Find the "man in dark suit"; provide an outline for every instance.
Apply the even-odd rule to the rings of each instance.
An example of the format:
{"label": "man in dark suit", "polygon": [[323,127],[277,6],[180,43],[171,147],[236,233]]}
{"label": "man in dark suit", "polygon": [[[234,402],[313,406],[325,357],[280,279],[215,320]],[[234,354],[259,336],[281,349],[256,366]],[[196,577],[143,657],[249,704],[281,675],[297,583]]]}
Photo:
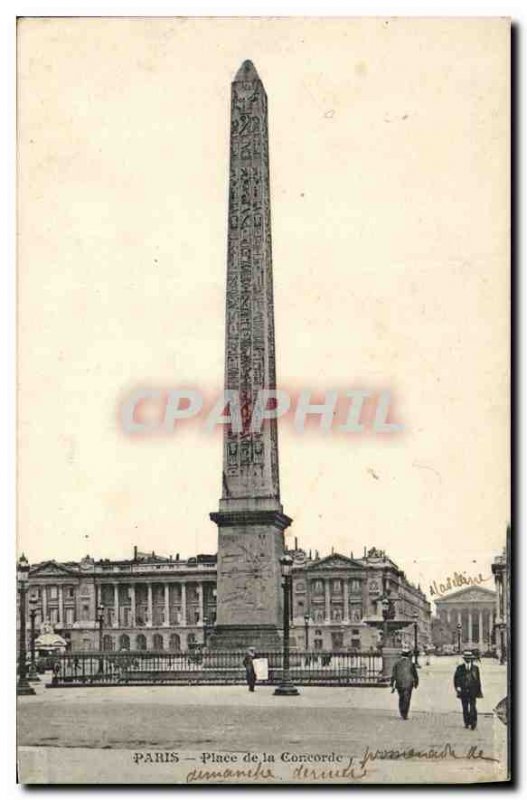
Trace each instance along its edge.
{"label": "man in dark suit", "polygon": [[249,648],[243,660],[243,664],[245,668],[246,672],[246,679],[248,687],[250,692],[254,692],[254,689],[256,681],[256,675],[253,662],[256,655],[256,652],[254,648]]}
{"label": "man in dark suit", "polygon": [[405,649],[401,651],[401,656],[394,665],[391,678],[392,693],[397,690],[399,697],[399,711],[402,719],[406,720],[408,716],[412,692],[414,688],[418,688],[419,679],[415,665],[411,659],[411,651]]}
{"label": "man in dark suit", "polygon": [[454,676],[454,686],[458,697],[461,701],[462,705],[465,728],[475,729],[477,725],[477,713],[476,702],[477,698],[483,697],[482,693],[480,675],[479,669],[474,662],[474,655],[472,651],[468,650],[463,653],[464,663],[457,666]]}

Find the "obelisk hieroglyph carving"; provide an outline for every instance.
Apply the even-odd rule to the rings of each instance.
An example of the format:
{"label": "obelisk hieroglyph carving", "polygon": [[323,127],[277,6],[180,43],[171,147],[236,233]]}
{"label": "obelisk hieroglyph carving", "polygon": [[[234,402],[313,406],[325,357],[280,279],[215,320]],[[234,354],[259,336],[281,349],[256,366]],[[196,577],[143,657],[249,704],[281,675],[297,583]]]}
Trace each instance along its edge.
{"label": "obelisk hieroglyph carving", "polygon": [[212,647],[277,647],[280,640],[282,597],[279,559],[284,549],[284,530],[292,521],[284,515],[280,500],[277,425],[276,420],[266,420],[260,430],[252,430],[251,417],[259,390],[276,388],[271,236],[267,101],[266,92],[253,64],[246,60],[235,75],[231,91],[231,121],[226,308],[225,388],[238,393],[241,415],[241,430],[226,425],[224,434],[222,495],[218,512],[210,515],[219,528],[216,628],[209,641]]}

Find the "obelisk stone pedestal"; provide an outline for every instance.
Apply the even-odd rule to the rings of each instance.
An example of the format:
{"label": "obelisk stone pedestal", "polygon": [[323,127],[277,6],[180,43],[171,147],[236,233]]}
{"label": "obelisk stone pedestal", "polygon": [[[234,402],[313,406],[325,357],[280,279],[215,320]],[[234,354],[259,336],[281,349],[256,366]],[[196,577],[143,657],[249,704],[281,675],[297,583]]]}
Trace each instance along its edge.
{"label": "obelisk stone pedestal", "polygon": [[289,525],[291,520],[283,514],[279,503],[275,510],[259,507],[255,501],[254,508],[241,511],[225,510],[210,515],[219,526],[217,578],[217,613],[216,628],[209,640],[209,646],[215,649],[245,649],[252,646],[259,650],[273,650],[281,648],[282,604],[282,580],[279,560],[284,551],[283,529]]}

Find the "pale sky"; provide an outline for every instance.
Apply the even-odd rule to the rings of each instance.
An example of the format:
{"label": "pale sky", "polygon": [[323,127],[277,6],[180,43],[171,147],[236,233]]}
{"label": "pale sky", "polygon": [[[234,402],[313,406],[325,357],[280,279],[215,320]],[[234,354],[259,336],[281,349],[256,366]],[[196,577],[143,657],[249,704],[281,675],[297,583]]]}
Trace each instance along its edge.
{"label": "pale sky", "polygon": [[185,556],[217,550],[217,530],[208,517],[221,495],[221,434],[208,435],[192,424],[171,436],[139,440],[124,436],[118,425],[118,405],[133,386],[197,387],[211,396],[222,390],[230,82],[244,58],[253,60],[268,93],[278,385],[284,389],[390,389],[396,401],[393,413],[406,430],[395,436],[294,433],[288,424],[280,426],[281,493],[285,512],[294,519],[287,542],[297,536],[302,547],[361,555],[364,545],[382,548],[425,589],[456,571],[490,576],[490,560],[502,549],[509,515],[509,172],[509,23],[504,20],[436,20],[66,19],[24,20],[19,27],[19,544],[30,560],[131,557],[132,547]]}

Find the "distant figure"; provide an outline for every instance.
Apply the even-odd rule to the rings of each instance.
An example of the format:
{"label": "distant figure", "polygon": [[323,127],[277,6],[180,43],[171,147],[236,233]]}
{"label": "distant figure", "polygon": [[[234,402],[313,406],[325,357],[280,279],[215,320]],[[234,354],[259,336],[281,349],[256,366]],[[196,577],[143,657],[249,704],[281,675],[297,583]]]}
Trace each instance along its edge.
{"label": "distant figure", "polygon": [[458,697],[461,701],[462,705],[465,728],[470,728],[475,731],[477,724],[477,716],[476,699],[483,697],[481,687],[480,673],[478,666],[474,663],[475,657],[471,650],[466,650],[463,655],[464,663],[457,666],[454,676],[454,686]]}
{"label": "distant figure", "polygon": [[52,680],[52,685],[57,685],[58,683],[61,670],[61,665],[59,661],[58,660],[54,662],[52,669],[53,673]]}
{"label": "distant figure", "polygon": [[251,647],[248,650],[243,660],[243,664],[245,668],[246,672],[246,679],[248,687],[250,692],[254,692],[255,685],[256,681],[256,675],[253,662],[256,655],[255,649]]}
{"label": "distant figure", "polygon": [[402,649],[400,658],[394,665],[391,678],[392,693],[397,690],[399,697],[399,711],[402,719],[406,720],[408,716],[413,688],[418,688],[419,679],[415,665],[411,659],[411,651],[406,649]]}

